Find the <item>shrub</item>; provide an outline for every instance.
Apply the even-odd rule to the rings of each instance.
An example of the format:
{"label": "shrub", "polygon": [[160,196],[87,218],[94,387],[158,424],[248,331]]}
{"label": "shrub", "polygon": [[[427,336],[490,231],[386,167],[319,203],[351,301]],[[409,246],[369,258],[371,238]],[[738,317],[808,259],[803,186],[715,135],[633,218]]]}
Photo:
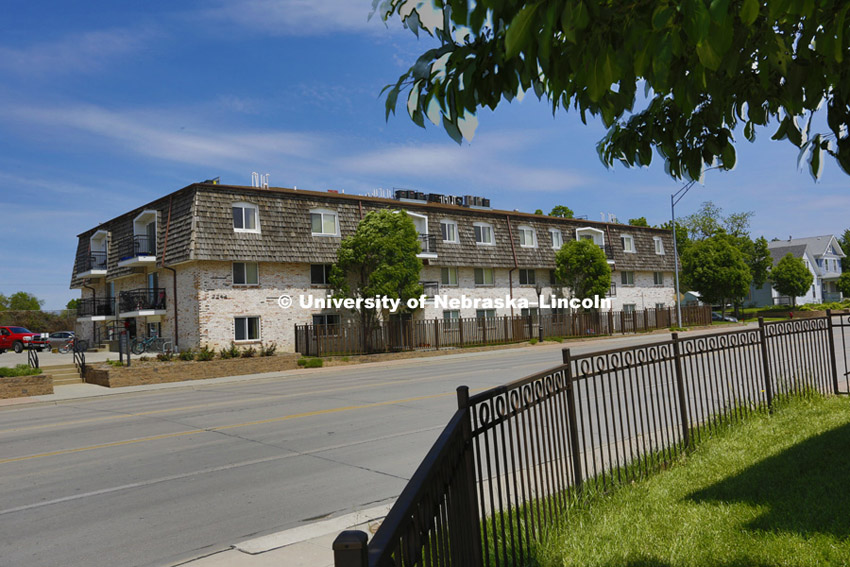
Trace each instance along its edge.
{"label": "shrub", "polygon": [[179,355],[180,360],[186,361],[190,361],[195,360],[195,353],[192,349],[188,349],[179,353],[178,357]]}
{"label": "shrub", "polygon": [[551,338],[547,339],[558,343],[562,343],[564,339],[563,338],[563,337],[556,336],[554,337],[549,337]]}
{"label": "shrub", "polygon": [[139,359],[139,361],[145,362],[150,360],[150,357],[146,356],[140,356]]}
{"label": "shrub", "polygon": [[215,356],[215,351],[205,346],[199,350],[195,355],[195,360],[200,361],[208,361],[212,360]]}
{"label": "shrub", "polygon": [[246,358],[250,358],[255,356],[257,352],[257,350],[253,347],[248,347],[250,348],[243,349],[241,352],[241,357]]}
{"label": "shrub", "polygon": [[537,344],[538,343],[538,339],[536,338],[531,338],[529,341],[530,344],[533,345]]}
{"label": "shrub", "polygon": [[271,343],[266,346],[261,346],[259,353],[261,354],[259,355],[265,357],[268,356],[273,356],[275,352],[277,347],[276,343]]}
{"label": "shrub", "polygon": [[174,355],[171,351],[166,352],[158,354],[157,356],[157,360],[163,362],[167,362],[172,360]]}
{"label": "shrub", "polygon": [[240,354],[238,347],[233,343],[231,343],[230,347],[221,350],[219,354],[222,359],[239,358]]}
{"label": "shrub", "polygon": [[0,367],[0,377],[14,377],[36,375],[41,373],[41,368],[32,368],[25,364],[17,364],[14,368],[6,367]]}
{"label": "shrub", "polygon": [[302,367],[307,368],[315,368],[323,366],[323,359],[317,358],[304,357],[297,360],[297,364]]}
{"label": "shrub", "polygon": [[120,367],[124,366],[124,363],[120,360],[113,360],[107,359],[105,362],[111,366],[116,367]]}

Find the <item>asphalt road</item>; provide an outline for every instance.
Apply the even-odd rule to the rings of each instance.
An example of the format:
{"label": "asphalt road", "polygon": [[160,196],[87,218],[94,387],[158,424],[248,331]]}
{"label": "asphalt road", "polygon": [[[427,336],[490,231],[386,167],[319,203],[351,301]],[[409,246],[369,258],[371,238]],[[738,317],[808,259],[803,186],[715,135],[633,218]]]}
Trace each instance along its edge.
{"label": "asphalt road", "polygon": [[[561,363],[559,345],[541,345],[527,348],[302,371],[276,377],[221,384],[192,383],[189,387],[71,401],[52,405],[7,407],[0,411],[0,566],[168,565],[228,547],[237,541],[298,526],[330,516],[349,513],[397,496],[455,409],[455,388],[464,383],[476,392]],[[575,353],[670,338],[662,334],[570,344]]]}

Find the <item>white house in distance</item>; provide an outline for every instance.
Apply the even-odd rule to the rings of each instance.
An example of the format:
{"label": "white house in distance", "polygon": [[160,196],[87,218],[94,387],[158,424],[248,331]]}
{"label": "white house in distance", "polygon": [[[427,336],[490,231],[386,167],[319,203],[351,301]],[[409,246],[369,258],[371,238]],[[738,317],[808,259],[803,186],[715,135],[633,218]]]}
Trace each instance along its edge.
{"label": "white house in distance", "polygon": [[[814,277],[812,286],[805,295],[796,298],[796,305],[812,303],[836,302],[842,300],[842,295],[836,287],[836,283],[842,272],[841,261],[845,254],[834,235],[819,236],[773,241],[768,243],[774,267],[789,252],[796,258],[802,259]],[[769,281],[759,288],[751,287],[750,296],[744,304],[757,307],[786,304],[792,304],[791,298],[778,294]]]}

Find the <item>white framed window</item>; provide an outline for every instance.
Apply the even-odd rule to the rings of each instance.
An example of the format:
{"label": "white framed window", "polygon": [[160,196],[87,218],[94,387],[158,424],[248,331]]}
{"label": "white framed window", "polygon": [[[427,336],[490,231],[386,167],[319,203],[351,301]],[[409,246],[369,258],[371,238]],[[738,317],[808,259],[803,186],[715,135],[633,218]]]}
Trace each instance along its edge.
{"label": "white framed window", "polygon": [[494,272],[494,268],[474,268],[474,280],[476,286],[493,286],[495,283]]}
{"label": "white framed window", "polygon": [[662,303],[656,303],[655,305],[655,309],[658,310],[662,310],[666,309],[666,304]]}
{"label": "white framed window", "polygon": [[459,243],[457,222],[450,220],[440,220],[441,233],[443,242],[454,243]]}
{"label": "white framed window", "polygon": [[494,235],[493,226],[487,223],[477,222],[473,224],[475,243],[481,245],[494,245]]}
{"label": "white framed window", "polygon": [[665,253],[663,242],[662,238],[655,236],[654,239],[655,255],[664,255]]}
{"label": "white framed window", "polygon": [[632,235],[621,235],[621,239],[624,252],[629,253],[635,253],[636,251],[635,246],[634,239]]}
{"label": "white framed window", "polygon": [[311,232],[313,236],[340,236],[337,211],[323,209],[312,209],[310,213]]}
{"label": "white framed window", "polygon": [[536,231],[532,228],[528,226],[520,226],[518,230],[519,236],[520,247],[530,248],[537,247],[537,242]]}
{"label": "white framed window", "polygon": [[260,228],[258,206],[251,203],[239,202],[232,205],[233,228],[235,232],[241,232],[260,233]]}
{"label": "white framed window", "polygon": [[552,244],[553,249],[559,250],[563,245],[563,237],[562,232],[558,229],[550,229],[550,233]]}
{"label": "white framed window", "polygon": [[444,310],[443,312],[444,328],[447,330],[455,330],[459,328],[460,310]]}
{"label": "white framed window", "polygon": [[235,317],[234,322],[234,341],[255,341],[260,340],[260,317],[255,316],[251,317]]}
{"label": "white framed window", "polygon": [[664,276],[663,272],[655,272],[653,273],[654,285],[657,286],[663,286],[664,284]]}
{"label": "white framed window", "polygon": [[476,312],[476,319],[493,319],[496,317],[496,313],[495,309],[477,309]]}
{"label": "white framed window", "polygon": [[255,262],[233,262],[232,269],[233,281],[233,285],[258,285],[258,264]]}
{"label": "white framed window", "polygon": [[628,286],[634,285],[634,271],[622,271],[621,274],[621,284]]}
{"label": "white framed window", "polygon": [[536,284],[536,273],[534,269],[519,269],[519,281],[520,285],[532,285],[532,286]]}
{"label": "white framed window", "polygon": [[636,309],[636,304],[623,304],[623,311],[628,314],[632,314],[635,313]]}
{"label": "white framed window", "polygon": [[576,239],[581,240],[590,240],[601,247],[604,245],[604,233],[602,230],[591,227],[576,228]]}
{"label": "white framed window", "polygon": [[310,266],[311,280],[311,285],[327,285],[329,282],[329,276],[332,265],[328,264],[314,264]]}
{"label": "white framed window", "polygon": [[455,267],[441,267],[441,284],[447,286],[458,286],[458,269]]}

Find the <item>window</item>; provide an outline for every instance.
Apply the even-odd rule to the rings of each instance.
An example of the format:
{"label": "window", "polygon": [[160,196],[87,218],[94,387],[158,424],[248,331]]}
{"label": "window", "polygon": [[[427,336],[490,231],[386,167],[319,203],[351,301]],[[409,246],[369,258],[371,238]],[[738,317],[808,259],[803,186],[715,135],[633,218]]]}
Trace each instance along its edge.
{"label": "window", "polygon": [[474,268],[474,280],[476,286],[493,286],[495,282],[494,281],[494,272],[493,268]]}
{"label": "window", "polygon": [[460,310],[444,310],[443,313],[444,324],[444,328],[448,330],[455,330],[459,328]]}
{"label": "window", "polygon": [[477,309],[476,312],[476,319],[495,319],[496,315],[495,309]]}
{"label": "window", "polygon": [[665,253],[664,248],[663,241],[661,237],[654,237],[655,254],[660,255],[664,255]]}
{"label": "window", "polygon": [[448,286],[458,286],[458,272],[456,267],[442,267],[441,270],[441,284]]}
{"label": "window", "polygon": [[537,247],[536,231],[532,228],[528,226],[519,226],[519,241],[521,247]]}
{"label": "window", "polygon": [[655,305],[655,309],[658,310],[662,310],[666,309],[666,304],[662,303],[656,303]]}
{"label": "window", "polygon": [[341,318],[339,314],[320,314],[312,316],[313,326],[337,326],[341,324]]}
{"label": "window", "polygon": [[487,245],[494,245],[493,229],[492,225],[485,223],[474,223],[473,227],[476,244]]}
{"label": "window", "polygon": [[635,252],[634,238],[630,235],[622,235],[621,238],[622,243],[624,252],[631,253]]}
{"label": "window", "polygon": [[258,210],[257,205],[246,203],[235,203],[232,205],[233,227],[235,232],[249,232],[260,233],[259,227]]}
{"label": "window", "polygon": [[580,240],[590,240],[601,247],[604,245],[604,234],[602,230],[590,227],[585,227],[576,229],[576,238]]}
{"label": "window", "polygon": [[617,293],[617,289],[616,284],[615,282],[611,282],[611,283],[608,294],[609,297],[616,297]]}
{"label": "window", "polygon": [[325,285],[329,283],[329,276],[332,265],[320,264],[315,264],[310,266],[311,280],[311,284],[316,285]]}
{"label": "window", "polygon": [[259,340],[260,336],[260,317],[235,317],[234,338],[237,341],[249,341]]}
{"label": "window", "polygon": [[561,231],[557,229],[550,229],[550,233],[552,241],[552,248],[558,250],[563,246],[563,237]]}
{"label": "window", "polygon": [[519,269],[519,281],[520,285],[536,285],[536,275],[535,270],[531,269]]}
{"label": "window", "polygon": [[654,281],[654,285],[659,286],[663,286],[664,284],[664,276],[663,272],[655,272],[653,273]]}
{"label": "window", "polygon": [[521,317],[525,318],[530,317],[536,321],[538,313],[538,308],[534,307],[529,308],[521,308]]}
{"label": "window", "polygon": [[630,271],[621,272],[621,285],[634,285],[634,272]]}
{"label": "window", "polygon": [[632,314],[635,312],[636,308],[636,304],[624,304],[623,306],[623,310],[625,313]]}
{"label": "window", "polygon": [[325,236],[338,236],[339,232],[337,212],[326,210],[317,209],[310,211],[311,231],[312,235]]}
{"label": "window", "polygon": [[443,220],[440,223],[442,238],[444,242],[458,243],[459,241],[458,237],[457,224],[455,221]]}
{"label": "window", "polygon": [[233,285],[258,285],[258,264],[255,262],[233,262]]}

